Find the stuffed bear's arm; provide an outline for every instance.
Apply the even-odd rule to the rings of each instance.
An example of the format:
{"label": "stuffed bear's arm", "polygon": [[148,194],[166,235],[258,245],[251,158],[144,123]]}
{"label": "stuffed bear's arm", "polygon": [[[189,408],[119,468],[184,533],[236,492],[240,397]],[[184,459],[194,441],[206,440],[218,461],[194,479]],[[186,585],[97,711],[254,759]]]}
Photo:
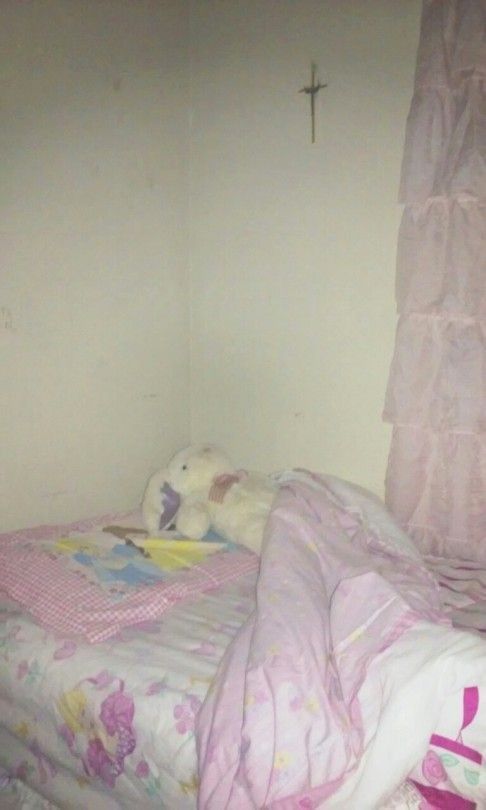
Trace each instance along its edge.
{"label": "stuffed bear's arm", "polygon": [[203,538],[209,530],[210,526],[210,518],[208,510],[203,503],[194,503],[190,504],[182,504],[177,514],[176,523],[176,528],[178,532],[190,538],[198,540]]}
{"label": "stuffed bear's arm", "polygon": [[142,512],[144,525],[150,535],[156,536],[160,528],[160,522],[162,511],[162,498],[161,489],[166,479],[167,474],[166,470],[159,470],[151,476],[145,491],[142,504]]}

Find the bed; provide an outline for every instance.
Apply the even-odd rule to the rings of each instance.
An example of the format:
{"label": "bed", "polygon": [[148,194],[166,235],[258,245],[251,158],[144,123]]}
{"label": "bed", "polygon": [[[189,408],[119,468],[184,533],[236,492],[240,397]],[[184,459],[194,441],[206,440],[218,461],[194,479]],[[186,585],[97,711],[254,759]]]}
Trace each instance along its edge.
{"label": "bed", "polygon": [[[472,681],[462,679],[454,662],[454,688],[438,708],[425,746],[409,750],[421,756],[397,783],[391,755],[384,799],[371,805],[352,796],[366,796],[366,773],[361,773],[359,791],[352,779],[326,793],[293,791],[289,761],[291,746],[271,751],[272,765],[264,803],[254,803],[262,784],[252,784],[248,740],[252,739],[263,774],[268,736],[267,723],[286,722],[281,734],[315,735],[321,706],[319,696],[304,692],[311,668],[304,656],[321,655],[321,651],[305,652],[316,640],[301,636],[298,641],[307,666],[286,680],[286,674],[298,658],[286,662],[280,651],[278,634],[270,645],[273,670],[265,669],[262,689],[248,684],[256,669],[242,666],[245,628],[253,627],[248,651],[268,625],[257,624],[266,598],[261,584],[279,564],[272,557],[279,539],[270,537],[260,565],[252,554],[229,545],[190,567],[191,587],[187,587],[188,567],[176,572],[171,583],[187,582],[180,596],[168,600],[160,589],[157,609],[145,619],[136,613],[119,625],[86,625],[81,632],[66,632],[69,596],[64,595],[65,609],[41,622],[47,607],[38,601],[27,608],[25,593],[14,590],[5,572],[0,604],[0,808],[113,808],[154,807],[219,810],[254,806],[308,810],[314,807],[433,807],[480,808],[486,806],[486,781],[482,760],[486,742],[486,712],[480,700],[485,688],[476,673],[485,669],[483,633],[486,629],[486,571],[474,563],[427,558],[427,569],[440,584],[441,615],[431,623],[433,633],[457,633],[460,659],[471,655]],[[141,528],[139,512],[59,527],[42,527],[1,537],[0,547],[34,548],[46,553],[57,543],[57,560],[67,551],[58,543],[109,534],[127,555],[121,568],[125,580],[134,552],[129,530]],[[299,473],[281,481],[287,500],[324,486],[336,510],[347,516],[343,531],[354,537],[349,515],[357,516],[368,533],[404,539],[372,499],[354,488]],[[368,665],[357,695],[364,707],[373,705],[369,683],[386,682],[386,666],[396,672],[396,657],[411,660],[407,646],[424,621],[404,623],[392,646],[384,643]],[[360,751],[352,770],[358,774],[367,754],[373,776],[373,747],[366,735],[366,715],[360,721],[365,733],[356,744]],[[418,669],[426,702],[433,700],[425,693],[437,675],[425,659]],[[293,583],[281,572],[279,587],[267,604],[268,611]],[[120,606],[127,591],[115,584],[108,579],[103,586]],[[292,633],[299,619],[295,601],[281,632]],[[276,509],[273,520],[282,523],[282,514],[295,516],[288,504]],[[305,784],[323,782],[314,765]],[[270,710],[264,693],[267,683],[275,698]],[[290,696],[288,683],[300,688],[304,677],[304,689]],[[354,629],[345,642],[361,644]],[[450,618],[466,631],[459,633],[448,626]],[[279,705],[284,692],[288,700],[287,715]],[[161,584],[145,581],[137,584],[153,590]],[[289,706],[293,713],[295,728],[288,721]],[[235,720],[234,713],[244,713],[244,722]],[[313,550],[307,524],[306,544]],[[389,549],[379,565],[388,565]],[[317,521],[322,532],[323,512]],[[243,728],[243,739],[234,740]]]}
{"label": "bed", "polygon": [[[226,646],[252,608],[257,566],[253,560],[234,582],[227,571],[218,577],[228,581],[206,593],[207,583],[195,582],[194,593],[168,603],[165,587],[166,610],[158,604],[159,618],[151,620],[135,613],[121,622],[122,629],[114,633],[113,621],[103,622],[103,630],[83,625],[83,632],[62,632],[65,616],[49,612],[50,603],[33,605],[29,612],[4,592],[0,597],[0,765],[2,772],[0,807],[10,801],[12,807],[39,807],[50,806],[86,808],[149,807],[194,808],[197,788],[194,718]],[[134,512],[59,526],[46,526],[2,536],[3,542],[30,549],[58,547],[73,537],[83,556],[108,527],[107,539],[115,537],[115,551],[123,553],[124,568],[105,584],[123,589],[134,565],[143,566],[144,560],[133,547],[124,529],[141,529],[141,514]],[[39,578],[39,589],[55,579],[46,566]],[[25,602],[25,592],[18,592],[18,599]],[[42,624],[34,619],[32,612],[44,620]],[[179,586],[182,577],[175,576],[174,583]],[[142,582],[153,590],[152,582]]]}

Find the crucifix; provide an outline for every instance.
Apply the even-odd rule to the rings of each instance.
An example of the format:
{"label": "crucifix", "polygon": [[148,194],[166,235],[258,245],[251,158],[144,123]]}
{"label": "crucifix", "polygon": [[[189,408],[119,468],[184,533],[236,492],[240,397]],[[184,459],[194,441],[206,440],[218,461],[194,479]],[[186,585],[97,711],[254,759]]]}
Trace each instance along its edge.
{"label": "crucifix", "polygon": [[320,83],[318,79],[316,80],[317,67],[316,67],[315,63],[311,63],[311,84],[300,89],[299,92],[304,93],[310,96],[311,108],[311,142],[315,144],[315,98],[320,89],[327,87],[327,84]]}

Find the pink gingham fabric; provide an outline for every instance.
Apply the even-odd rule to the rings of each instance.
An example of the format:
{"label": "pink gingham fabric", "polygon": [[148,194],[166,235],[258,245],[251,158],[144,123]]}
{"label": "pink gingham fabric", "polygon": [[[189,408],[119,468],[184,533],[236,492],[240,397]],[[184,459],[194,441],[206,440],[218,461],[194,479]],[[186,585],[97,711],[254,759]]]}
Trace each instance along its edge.
{"label": "pink gingham fabric", "polygon": [[0,589],[28,610],[39,623],[65,636],[83,636],[91,643],[101,642],[118,634],[123,628],[158,618],[175,605],[258,569],[259,559],[247,551],[218,552],[200,564],[179,572],[170,580],[148,585],[144,583],[116,601],[99,585],[83,576],[82,572],[69,567],[69,561],[52,554],[43,541],[54,540],[75,533],[92,531],[114,522],[125,522],[138,513],[128,513],[124,515],[111,515],[64,526],[43,526],[0,535]]}

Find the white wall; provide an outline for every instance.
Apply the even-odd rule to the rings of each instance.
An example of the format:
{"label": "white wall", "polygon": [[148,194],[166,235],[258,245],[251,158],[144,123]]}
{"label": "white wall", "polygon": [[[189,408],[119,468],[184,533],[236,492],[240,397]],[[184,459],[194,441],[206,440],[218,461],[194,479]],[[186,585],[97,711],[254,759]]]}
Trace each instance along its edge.
{"label": "white wall", "polygon": [[[294,464],[332,472],[382,493],[389,443],[389,428],[380,421],[395,329],[394,281],[396,240],[400,214],[397,196],[405,123],[412,90],[420,11],[420,0],[192,0],[192,214],[191,218],[192,312],[192,438],[216,440],[231,451],[238,464],[270,469]],[[297,92],[309,79],[311,58],[318,63],[321,80],[330,84],[317,98],[317,144],[310,144],[308,99]]]}
{"label": "white wall", "polygon": [[[394,335],[394,266],[399,210],[396,200],[405,121],[412,89],[421,0],[64,0],[3,0],[0,33],[1,167],[0,182],[0,529],[73,517],[136,503],[147,473],[190,438],[216,440],[229,449],[238,464],[269,469],[298,464],[331,471],[382,492],[390,432],[380,419]],[[309,100],[297,91],[308,80],[311,58],[329,86],[317,99],[318,142],[309,144]],[[188,252],[191,268],[189,308]]]}
{"label": "white wall", "polygon": [[0,529],[73,518],[111,508],[124,508],[137,503],[146,475],[189,438],[188,315],[187,292],[187,6],[179,0],[2,0],[0,34],[0,155],[0,359],[2,379],[0,394]]}

